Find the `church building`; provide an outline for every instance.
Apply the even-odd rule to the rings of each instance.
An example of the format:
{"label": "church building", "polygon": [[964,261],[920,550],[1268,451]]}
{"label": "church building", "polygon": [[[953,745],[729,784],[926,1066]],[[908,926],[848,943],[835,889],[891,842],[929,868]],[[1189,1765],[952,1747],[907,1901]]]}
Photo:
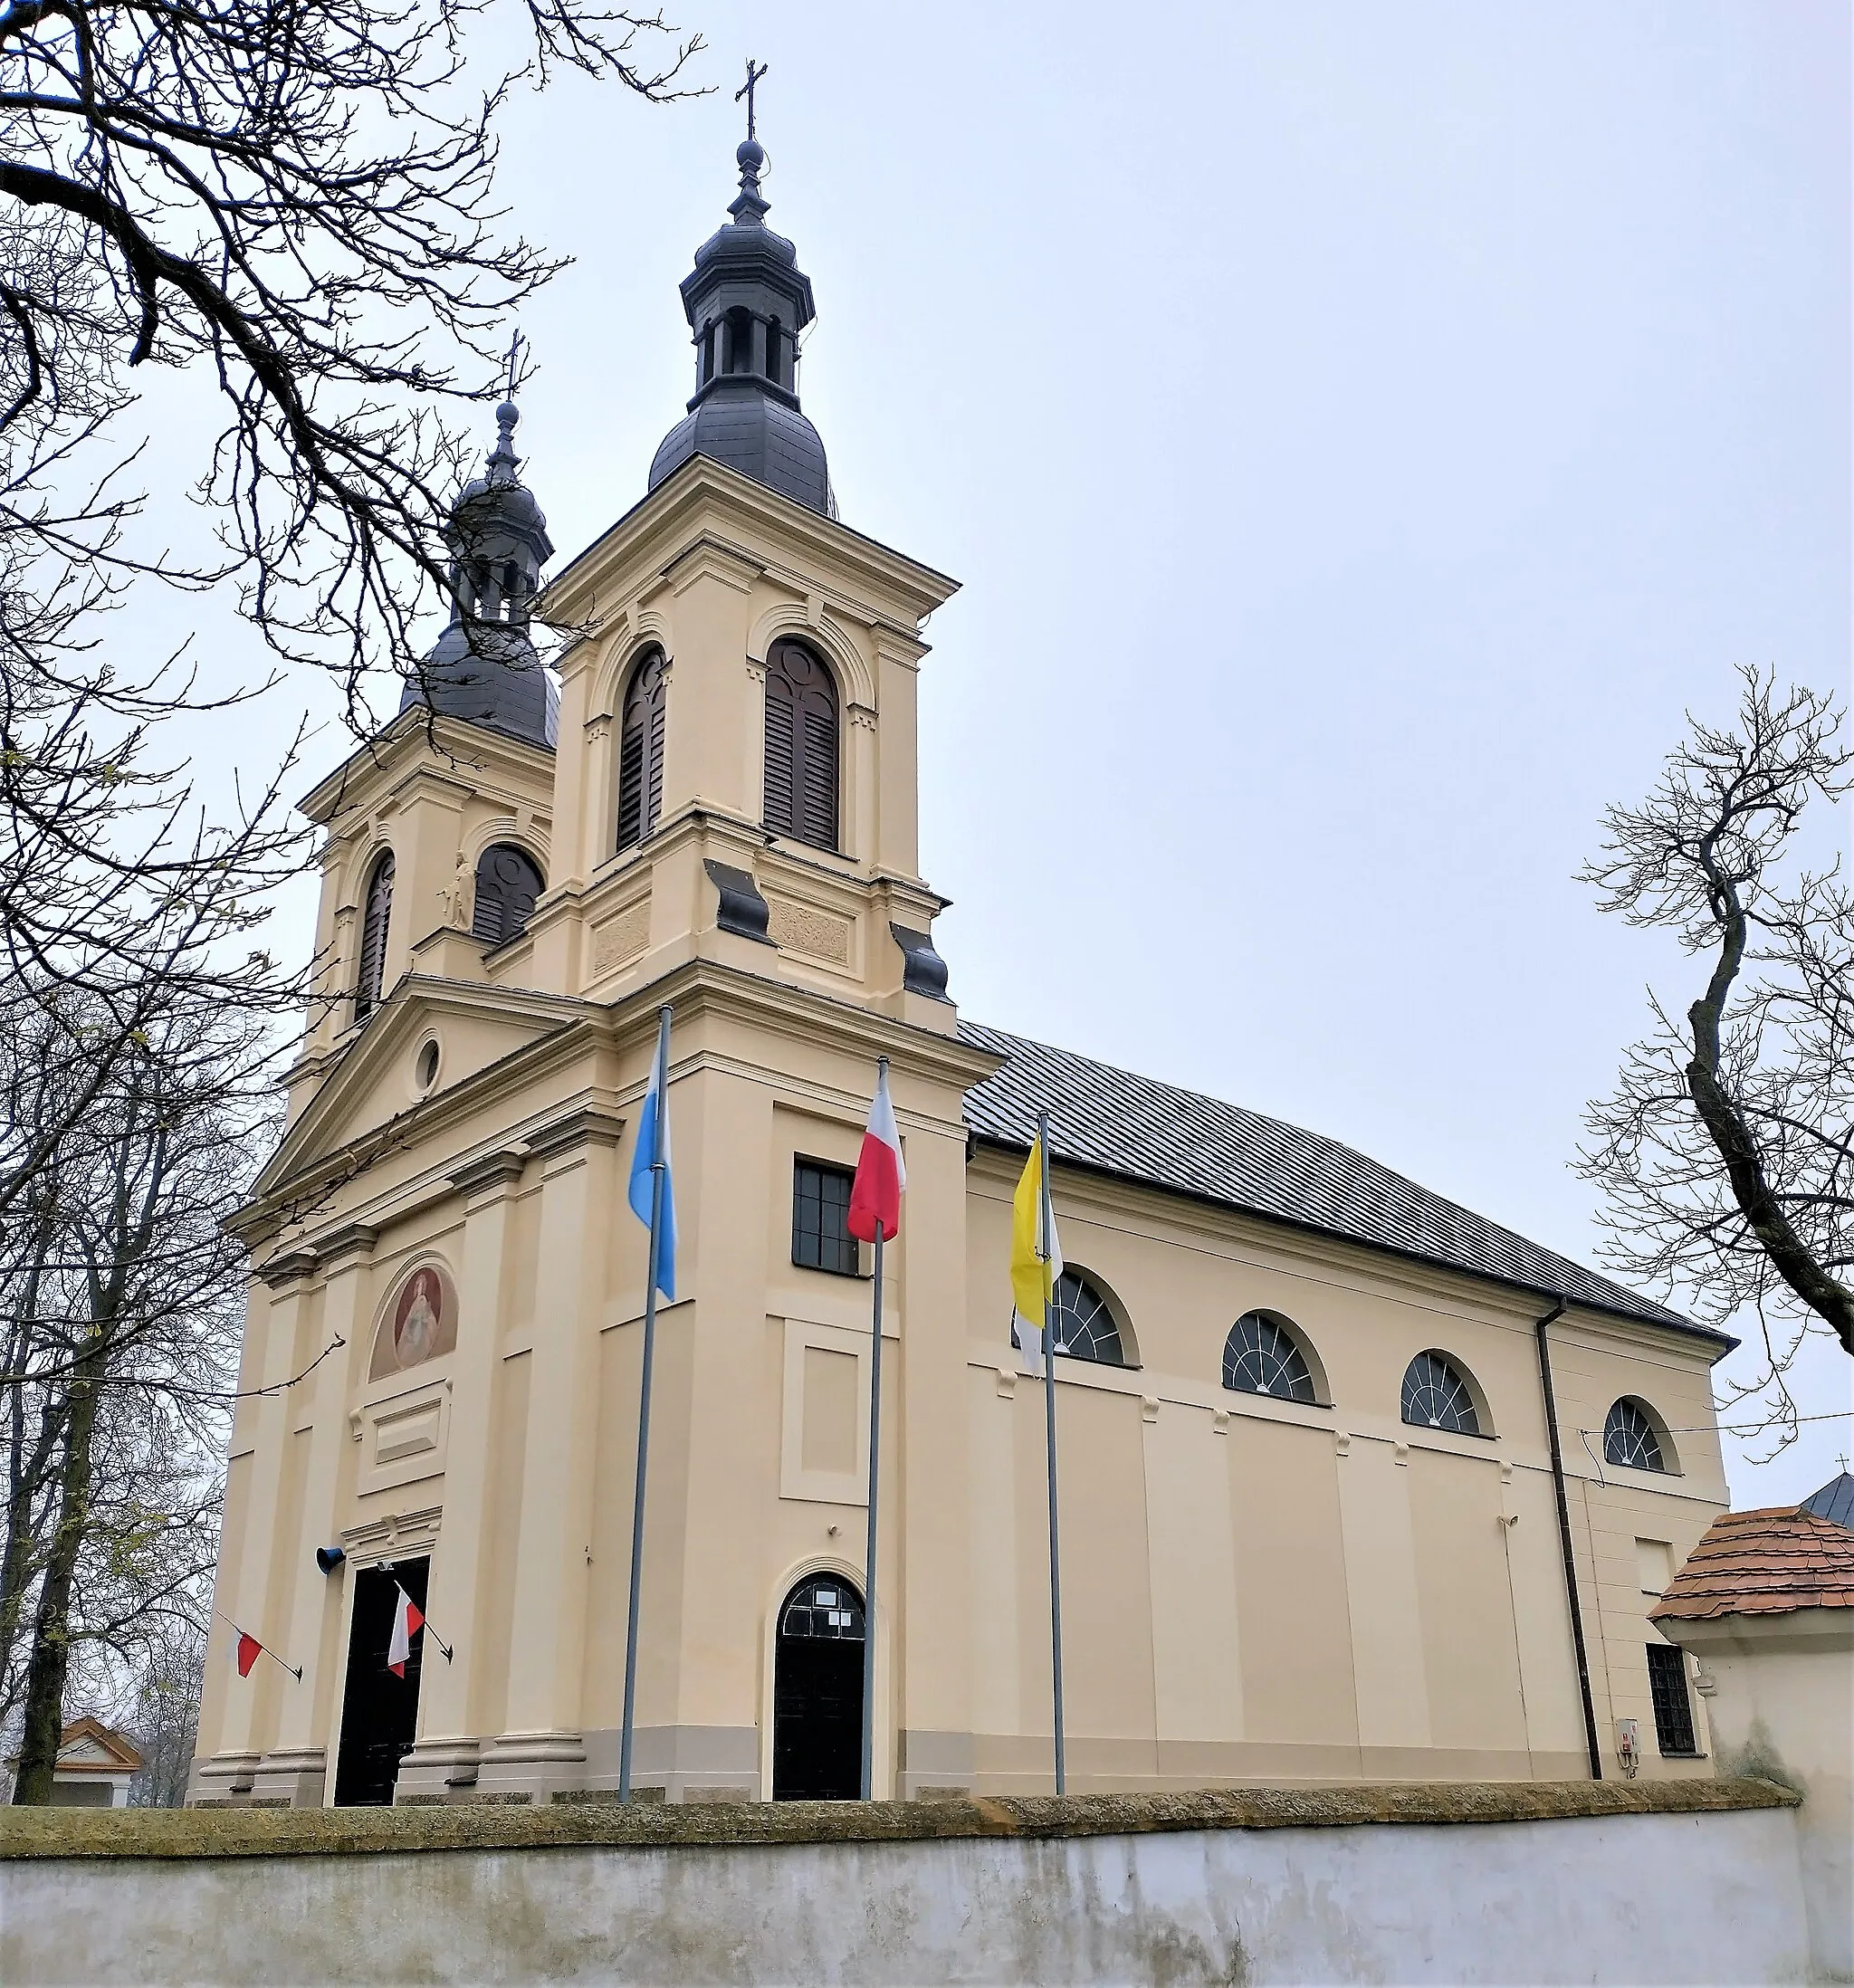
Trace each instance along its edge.
{"label": "church building", "polygon": [[[636,1696],[636,1789],[668,1802],[855,1795],[865,1638],[874,1638],[874,1793],[909,1800],[1050,1790],[1052,1727],[1043,1384],[1011,1337],[1010,1198],[1045,1111],[1062,1249],[1057,1395],[1069,1789],[1080,1792],[1267,1782],[1711,1774],[1705,1701],[1648,1612],[1727,1500],[1707,1378],[1730,1342],[1311,1133],[960,1017],[917,845],[917,699],[935,680],[924,628],[957,583],[838,518],[822,440],[800,407],[798,350],[815,301],[792,244],[769,228],[750,138],[732,205],[680,287],[694,349],[694,391],[631,508],[545,584],[547,622],[569,633],[555,673],[540,666],[526,631],[553,546],[514,449],[515,407],[455,514],[462,605],[395,721],[305,798],[321,828],[320,996],[290,1077],[287,1132],[238,1219],[254,1264],[192,1802],[203,1805],[610,1800],[617,1784],[646,1243],[625,1194],[662,1006],[674,1008],[668,1091],[679,1231],[674,1301],[658,1311]],[[880,1581],[873,1620],[863,1608],[873,1266],[845,1228],[849,1180],[884,1055],[906,1156],[907,1203],[885,1264]],[[402,1595],[425,1617],[397,1670],[388,1661]],[[282,1660],[232,1661],[242,1631]]]}

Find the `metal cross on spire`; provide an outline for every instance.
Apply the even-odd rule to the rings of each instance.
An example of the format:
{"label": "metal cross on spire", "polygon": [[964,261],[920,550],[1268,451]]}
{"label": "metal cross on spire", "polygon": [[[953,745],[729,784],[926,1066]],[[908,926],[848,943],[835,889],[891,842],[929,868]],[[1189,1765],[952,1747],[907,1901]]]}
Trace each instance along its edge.
{"label": "metal cross on spire", "polygon": [[746,99],[748,110],[748,140],[757,141],[754,93],[757,82],[768,73],[768,64],[756,64],[750,56],[746,62],[746,81],[741,89],[736,92],[735,101]]}
{"label": "metal cross on spire", "polygon": [[524,341],[518,329],[513,334],[508,354],[508,367],[505,399],[512,400],[515,393],[519,352]]}

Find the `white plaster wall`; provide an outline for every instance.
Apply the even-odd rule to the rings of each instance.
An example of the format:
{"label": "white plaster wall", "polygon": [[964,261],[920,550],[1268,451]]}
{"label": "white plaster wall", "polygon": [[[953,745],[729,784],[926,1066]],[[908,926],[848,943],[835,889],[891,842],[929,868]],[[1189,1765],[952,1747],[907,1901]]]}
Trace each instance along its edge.
{"label": "white plaster wall", "polygon": [[16,1860],[0,1863],[0,1977],[12,1988],[40,1983],[1734,1983],[1803,1982],[1811,1978],[1792,1810],[1486,1824],[1209,1831],[1039,1841],[1021,1839],[681,1849],[556,1849],[193,1860]]}

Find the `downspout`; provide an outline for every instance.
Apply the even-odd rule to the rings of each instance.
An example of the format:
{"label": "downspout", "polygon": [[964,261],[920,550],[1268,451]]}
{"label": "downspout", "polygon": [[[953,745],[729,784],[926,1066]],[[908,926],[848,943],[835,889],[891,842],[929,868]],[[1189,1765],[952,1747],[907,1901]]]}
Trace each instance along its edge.
{"label": "downspout", "polygon": [[1566,1591],[1577,1667],[1591,1775],[1593,1781],[1602,1781],[1601,1754],[1590,1678],[1589,1663],[1578,1590],[1566,1487],[1546,1329],[1569,1311],[1568,1300],[1559,1297],[1551,1311],[1535,1321],[1534,1328]]}

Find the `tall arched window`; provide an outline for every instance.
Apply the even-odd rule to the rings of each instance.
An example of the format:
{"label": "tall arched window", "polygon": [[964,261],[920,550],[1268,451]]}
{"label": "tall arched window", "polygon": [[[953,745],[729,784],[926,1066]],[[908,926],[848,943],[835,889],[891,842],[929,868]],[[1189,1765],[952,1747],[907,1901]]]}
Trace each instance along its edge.
{"label": "tall arched window", "polygon": [[1614,1402],[1606,1418],[1603,1434],[1603,1458],[1609,1464],[1663,1473],[1668,1467],[1659,1434],[1644,1405],[1627,1397]]}
{"label": "tall arched window", "polygon": [[476,865],[472,935],[492,949],[511,942],[524,932],[537,899],[546,886],[540,869],[525,851],[512,845],[496,844],[484,850]]}
{"label": "tall arched window", "polygon": [[764,827],[772,831],[834,852],[838,845],[838,698],[829,668],[798,642],[781,639],[769,649],[767,666]]}
{"label": "tall arched window", "polygon": [[390,850],[382,853],[372,868],[365,894],[355,999],[355,1022],[364,1022],[380,1000],[395,872],[395,859]]}
{"label": "tall arched window", "polygon": [[666,700],[666,661],[660,648],[647,651],[634,668],[624,700],[620,732],[616,847],[622,850],[636,845],[655,831],[661,809]]}
{"label": "tall arched window", "polygon": [[1318,1399],[1309,1366],[1290,1332],[1274,1317],[1262,1312],[1249,1312],[1238,1320],[1227,1338],[1223,1360],[1223,1383],[1226,1388],[1311,1404]]}
{"label": "tall arched window", "polygon": [[1472,1393],[1462,1373],[1441,1353],[1430,1351],[1419,1353],[1407,1369],[1402,1386],[1401,1419],[1407,1424],[1477,1436],[1484,1433]]}

